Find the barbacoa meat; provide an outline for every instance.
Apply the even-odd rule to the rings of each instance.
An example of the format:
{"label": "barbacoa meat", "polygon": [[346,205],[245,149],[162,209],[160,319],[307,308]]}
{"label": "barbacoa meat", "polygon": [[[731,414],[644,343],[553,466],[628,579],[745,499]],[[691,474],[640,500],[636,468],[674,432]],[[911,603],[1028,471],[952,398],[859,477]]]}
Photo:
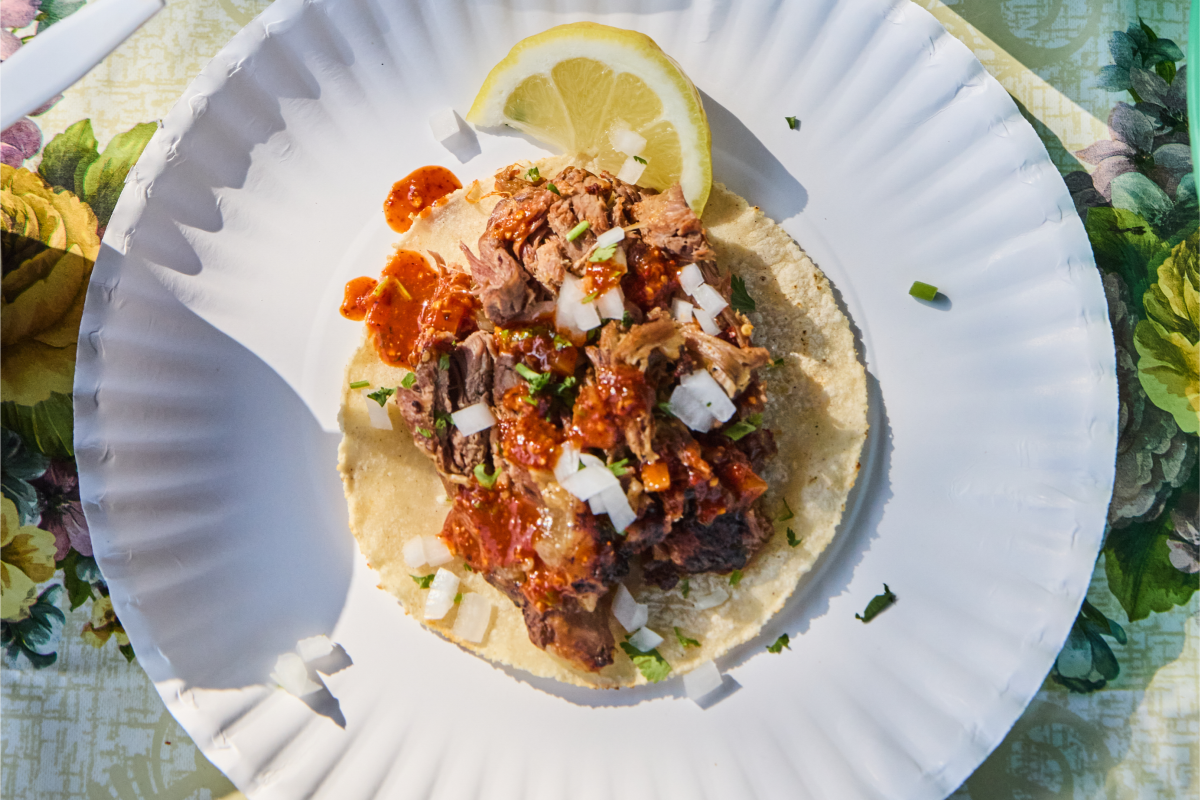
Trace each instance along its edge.
{"label": "barbacoa meat", "polygon": [[[729,299],[730,277],[719,273],[703,227],[676,184],[661,194],[571,166],[547,179],[515,164],[497,174],[496,191],[502,194],[477,245],[478,256],[463,244],[473,293],[486,319],[474,334],[430,331],[413,385],[395,398],[416,442],[431,458],[455,500],[441,535],[450,549],[520,607],[532,643],[584,670],[601,670],[617,657],[610,608],[613,588],[639,560],[646,580],[667,590],[686,575],[744,569],[773,532],[761,507],[766,484],[757,474],[776,451],[772,433],[759,425],[767,397],[754,372],[771,361],[767,349],[751,346],[749,321],[730,307],[718,317],[721,336],[712,336],[671,316],[671,300],[684,297],[677,271],[696,263],[709,284]],[[618,535],[606,514],[597,515],[553,479],[554,460],[567,441],[613,466],[636,520]],[[730,423],[750,421],[755,430],[734,439],[718,430],[697,433],[662,410],[680,376],[706,368],[734,401],[738,413]],[[556,300],[568,273],[584,281],[616,280],[625,300],[624,319],[607,321],[585,341],[576,330],[556,327]],[[490,429],[464,438],[450,422],[451,413],[477,402],[487,403],[498,423]],[[627,228],[618,260],[599,267],[589,260],[598,235],[616,226]],[[646,483],[650,465],[670,478],[666,486]],[[446,280],[464,280],[459,268],[443,267]],[[567,242],[567,235],[583,221],[588,229]],[[614,262],[625,272],[605,273]]]}

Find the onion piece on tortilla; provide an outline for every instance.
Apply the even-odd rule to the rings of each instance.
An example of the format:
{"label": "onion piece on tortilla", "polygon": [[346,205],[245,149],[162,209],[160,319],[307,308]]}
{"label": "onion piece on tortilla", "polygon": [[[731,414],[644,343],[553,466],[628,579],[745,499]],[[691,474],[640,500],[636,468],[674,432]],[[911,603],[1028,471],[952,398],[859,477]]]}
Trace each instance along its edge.
{"label": "onion piece on tortilla", "polygon": [[628,156],[639,156],[643,151],[647,143],[646,138],[626,127],[620,126],[614,128],[610,134],[610,140],[615,150]]}
{"label": "onion piece on tortilla", "polygon": [[629,644],[639,651],[643,653],[649,652],[663,642],[663,637],[646,627],[642,627],[628,638]]}
{"label": "onion piece on tortilla", "polygon": [[452,633],[457,636],[470,642],[477,643],[481,642],[491,622],[493,607],[492,603],[478,593],[464,593],[452,629]]}
{"label": "onion piece on tortilla", "polygon": [[617,179],[627,183],[636,185],[642,174],[646,168],[647,164],[639,162],[632,157],[630,157],[625,160],[616,176]]}
{"label": "onion piece on tortilla", "polygon": [[448,570],[442,568],[437,571],[426,599],[424,614],[426,620],[441,620],[454,605],[454,598],[457,593],[460,582],[458,576]]}
{"label": "onion piece on tortilla", "polygon": [[389,414],[386,403],[381,407],[375,400],[368,396],[373,391],[368,387],[361,390],[368,413],[371,426],[375,428],[386,430],[393,430],[393,426]]}
{"label": "onion piece on tortilla", "polygon": [[[623,294],[619,286],[606,291],[597,298],[595,302],[596,307],[602,319],[623,319],[625,312],[625,307]],[[619,227],[612,230],[621,230]]]}
{"label": "onion piece on tortilla", "polygon": [[672,315],[674,319],[682,324],[686,324],[691,322],[695,308],[692,304],[680,298],[676,298],[672,303]]}
{"label": "onion piece on tortilla", "polygon": [[606,247],[623,241],[625,237],[625,231],[622,227],[618,226],[605,231],[598,236],[595,243],[597,249]]}
{"label": "onion piece on tortilla", "polygon": [[425,552],[424,542],[422,536],[417,536],[407,541],[403,546],[402,553],[405,563],[410,568],[416,569],[425,566],[428,562]]}
{"label": "onion piece on tortilla", "polygon": [[453,560],[454,556],[444,542],[437,535],[426,534],[421,537],[423,544],[427,564],[432,567],[438,567]]}
{"label": "onion piece on tortilla", "polygon": [[559,458],[554,467],[555,478],[561,483],[566,477],[576,472],[579,468],[581,455],[578,447],[568,440],[562,445]]}
{"label": "onion piece on tortilla", "polygon": [[645,626],[648,620],[648,605],[638,603],[623,584],[618,584],[616,590],[612,606],[613,615],[626,631],[631,633]]}

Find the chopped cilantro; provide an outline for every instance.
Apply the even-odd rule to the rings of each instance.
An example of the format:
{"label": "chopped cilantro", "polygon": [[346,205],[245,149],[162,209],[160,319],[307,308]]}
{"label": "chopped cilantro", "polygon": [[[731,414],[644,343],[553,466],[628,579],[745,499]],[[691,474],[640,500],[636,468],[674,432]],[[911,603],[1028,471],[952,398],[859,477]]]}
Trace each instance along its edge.
{"label": "chopped cilantro", "polygon": [[608,465],[609,470],[617,477],[622,477],[630,471],[627,465],[629,460],[626,458]]}
{"label": "chopped cilantro", "polygon": [[690,582],[688,578],[684,578],[681,582],[680,589],[682,597],[686,599],[688,597],[690,590]]}
{"label": "chopped cilantro", "polygon": [[588,344],[594,343],[599,340],[601,328],[597,327],[592,329],[587,332],[586,336],[586,340]]}
{"label": "chopped cilantro", "polygon": [[410,576],[417,584],[422,589],[429,589],[435,577],[435,573],[423,576],[411,575]]}
{"label": "chopped cilantro", "polygon": [[641,653],[628,642],[623,642],[619,644],[622,649],[630,658],[645,678],[652,683],[656,683],[665,679],[671,672],[670,666],[656,648],[646,653]]}
{"label": "chopped cilantro", "polygon": [[868,604],[862,615],[855,614],[855,618],[861,620],[864,624],[870,622],[877,616],[896,602],[898,598],[885,583],[883,585],[884,589],[884,593],[875,596]]}
{"label": "chopped cilantro", "polygon": [[736,275],[731,276],[731,299],[730,304],[735,310],[744,313],[748,313],[756,310],[756,303],[747,291],[744,280]]}
{"label": "chopped cilantro", "polygon": [[583,297],[581,302],[586,304],[594,301],[600,296],[601,292],[598,290]]}
{"label": "chopped cilantro", "polygon": [[594,263],[602,262],[610,260],[614,256],[617,246],[617,242],[609,245],[595,249],[588,260]]}
{"label": "chopped cilantro", "polygon": [[537,166],[531,166],[528,170],[526,174],[526,180],[533,182],[540,180],[540,172]]}
{"label": "chopped cilantro", "polygon": [[484,464],[480,462],[474,469],[474,474],[480,485],[487,489],[493,488],[500,472],[497,468],[493,473],[489,474]]}
{"label": "chopped cilantro", "polygon": [[439,357],[438,364],[438,369],[442,371],[448,371],[450,364],[450,358],[448,354],[443,354]]}
{"label": "chopped cilantro", "polygon": [[349,389],[359,389],[368,387],[370,385],[370,381],[366,380],[357,380],[359,381],[354,381],[349,384]]}
{"label": "chopped cilantro", "polygon": [[574,401],[574,393],[578,381],[576,377],[572,376],[568,376],[555,386],[553,391],[562,399],[572,405]]}
{"label": "chopped cilantro", "polygon": [[799,545],[801,541],[796,535],[794,531],[789,527],[786,532],[787,536],[787,541],[790,547],[795,547]]}
{"label": "chopped cilantro", "polygon": [[557,187],[552,183],[547,183],[545,188],[555,194],[561,196],[561,194]]}
{"label": "chopped cilantro", "polygon": [[785,364],[785,360],[783,357],[779,357],[770,362],[769,366],[772,368],[777,368]]}
{"label": "chopped cilantro", "polygon": [[668,403],[664,401],[656,404],[656,407],[660,412],[669,417],[673,417],[674,415]]}
{"label": "chopped cilantro", "polygon": [[584,233],[590,228],[590,223],[585,220],[580,222],[569,231],[565,237],[568,242],[572,242]]}
{"label": "chopped cilantro", "polygon": [[790,638],[788,634],[784,633],[779,636],[777,640],[766,648],[768,652],[778,654],[785,648],[790,649]]}
{"label": "chopped cilantro", "polygon": [[648,164],[647,160],[639,156],[632,156],[633,160],[638,163],[644,165]]}
{"label": "chopped cilantro", "polygon": [[686,648],[700,646],[700,642],[695,639],[689,638],[683,635],[681,628],[675,625],[674,629],[677,639],[681,647]]}
{"label": "chopped cilantro", "polygon": [[742,571],[738,569],[734,569],[730,575],[729,580],[729,584],[732,586],[737,586],[741,581],[743,577]]}
{"label": "chopped cilantro", "polygon": [[464,562],[463,567],[467,572],[473,572],[475,571],[471,566],[469,563]]}
{"label": "chopped cilantro", "polygon": [[451,415],[444,412],[436,411],[434,412],[435,420],[435,428],[439,431],[444,431],[451,425],[453,425],[453,419]]}
{"label": "chopped cilantro", "polygon": [[797,117],[793,116],[786,116],[785,119],[788,125],[789,129],[794,130],[799,130],[801,125],[800,121]]}
{"label": "chopped cilantro", "polygon": [[795,515],[785,498],[782,502],[783,502],[784,511],[778,519],[778,521],[783,522],[793,519]]}
{"label": "chopped cilantro", "polygon": [[416,377],[415,372],[408,372],[400,382],[400,386],[406,389],[411,389],[416,382]]}
{"label": "chopped cilantro", "polygon": [[728,437],[734,441],[738,441],[742,438],[758,429],[762,424],[762,413],[754,413],[747,418],[738,421],[724,430],[723,433]]}
{"label": "chopped cilantro", "polygon": [[382,407],[385,405],[389,397],[395,393],[396,389],[387,387],[381,387],[374,392],[368,394],[367,397],[375,401]]}
{"label": "chopped cilantro", "polygon": [[938,294],[938,290],[935,286],[919,281],[914,281],[909,291],[910,295],[919,299],[930,301],[935,300]]}
{"label": "chopped cilantro", "polygon": [[418,434],[426,438],[433,438],[434,435],[432,431],[422,427],[418,427],[416,430]]}
{"label": "chopped cilantro", "polygon": [[553,380],[553,375],[550,373],[538,373],[522,363],[517,363],[514,368],[517,373],[529,383],[531,393],[538,393],[545,389]]}
{"label": "chopped cilantro", "polygon": [[457,592],[453,602],[457,604],[461,603],[463,596],[463,592]]}
{"label": "chopped cilantro", "polygon": [[571,341],[557,333],[555,333],[553,339],[553,343],[556,350],[560,351],[573,346]]}
{"label": "chopped cilantro", "polygon": [[622,313],[623,315],[621,320],[621,324],[625,327],[629,327],[633,324],[633,320],[631,316],[627,310]]}

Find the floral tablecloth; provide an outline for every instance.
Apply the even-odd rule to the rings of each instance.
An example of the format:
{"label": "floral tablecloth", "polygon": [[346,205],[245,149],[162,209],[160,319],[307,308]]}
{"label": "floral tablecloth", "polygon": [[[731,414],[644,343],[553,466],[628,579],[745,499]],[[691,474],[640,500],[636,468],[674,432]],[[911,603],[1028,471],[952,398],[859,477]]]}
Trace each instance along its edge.
{"label": "floral tablecloth", "polygon": [[[1200,426],[1197,368],[1199,214],[1185,103],[1189,2],[1183,0],[917,0],[968,46],[1017,101],[1067,181],[1091,240],[1107,294],[1117,349],[1121,431],[1109,531],[1083,610],[1041,691],[998,749],[952,797],[956,798],[1192,798],[1200,796],[1200,659],[1197,431]],[[211,56],[267,4],[261,0],[172,0],[160,14],[61,98],[2,132],[3,280],[2,302],[3,548],[2,552],[3,748],[0,792],[6,799],[240,798],[241,794],[203,756],[164,709],[115,617],[92,553],[73,460],[71,383],[80,313],[91,265],[127,172],[174,101]],[[0,0],[3,58],[83,5],[82,0]]]}

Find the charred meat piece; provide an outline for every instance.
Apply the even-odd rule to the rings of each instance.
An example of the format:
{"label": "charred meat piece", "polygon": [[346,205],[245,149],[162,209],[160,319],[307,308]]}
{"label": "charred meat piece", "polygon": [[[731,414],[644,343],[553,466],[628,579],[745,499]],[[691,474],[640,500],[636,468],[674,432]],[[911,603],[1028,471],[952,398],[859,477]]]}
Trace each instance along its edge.
{"label": "charred meat piece", "polygon": [[642,225],[641,236],[646,243],[661,250],[684,263],[713,260],[715,255],[709,246],[700,220],[685,202],[680,184],[676,183],[663,193],[644,197],[634,208],[634,215]]}
{"label": "charred meat piece", "polygon": [[573,598],[566,598],[557,606],[540,610],[531,602],[520,604],[530,639],[535,645],[588,671],[597,671],[614,663],[615,641],[609,625],[610,610],[606,602],[589,611]]}
{"label": "charred meat piece", "polygon": [[674,576],[707,572],[725,573],[745,567],[751,558],[771,536],[771,526],[756,508],[721,515],[706,525],[693,518],[686,518],[674,526],[670,534],[652,550],[653,560],[645,565],[644,572],[648,579],[653,575],[660,586]]}

